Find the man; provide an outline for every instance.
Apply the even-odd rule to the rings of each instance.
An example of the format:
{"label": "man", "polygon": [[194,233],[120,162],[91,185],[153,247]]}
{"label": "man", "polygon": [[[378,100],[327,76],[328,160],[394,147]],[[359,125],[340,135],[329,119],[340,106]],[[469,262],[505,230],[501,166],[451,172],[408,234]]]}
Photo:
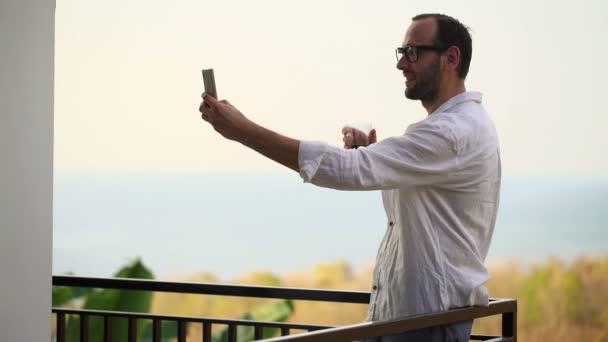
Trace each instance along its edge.
{"label": "man", "polygon": [[[347,126],[343,130],[345,150],[322,142],[298,141],[278,134],[253,123],[227,101],[218,101],[204,93],[201,106],[202,118],[224,137],[237,141],[298,172],[305,181],[320,186],[345,190],[381,190],[387,217],[387,229],[377,255],[368,320],[386,320],[474,305],[488,305],[488,294],[484,284],[490,278],[483,263],[489,247],[498,207],[500,180],[500,161],[497,135],[492,121],[482,106],[480,93],[466,91],[464,82],[468,72],[472,53],[471,39],[467,28],[454,18],[437,14],[425,14],[414,17],[401,47],[397,49],[398,67],[405,77],[405,97],[420,101],[429,114],[424,120],[409,126],[404,135],[376,142],[375,131],[368,136]],[[472,320],[393,336],[382,337],[380,341],[469,341]],[[357,149],[351,149],[355,145],[363,146]]]}

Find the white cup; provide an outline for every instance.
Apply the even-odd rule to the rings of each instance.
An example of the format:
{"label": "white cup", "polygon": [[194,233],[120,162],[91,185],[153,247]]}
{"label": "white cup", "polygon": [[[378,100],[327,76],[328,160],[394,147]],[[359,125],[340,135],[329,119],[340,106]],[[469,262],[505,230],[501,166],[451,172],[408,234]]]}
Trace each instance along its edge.
{"label": "white cup", "polygon": [[358,130],[362,132],[367,136],[369,137],[369,133],[371,132],[372,128],[372,124],[369,122],[352,122],[345,125],[347,127],[353,128]]}
{"label": "white cup", "polygon": [[[372,129],[372,124],[369,122],[353,122],[345,124],[345,127],[354,129],[359,131],[365,134],[366,138],[367,139],[369,143],[369,135]],[[360,146],[357,144],[353,144],[353,148],[357,148]]]}

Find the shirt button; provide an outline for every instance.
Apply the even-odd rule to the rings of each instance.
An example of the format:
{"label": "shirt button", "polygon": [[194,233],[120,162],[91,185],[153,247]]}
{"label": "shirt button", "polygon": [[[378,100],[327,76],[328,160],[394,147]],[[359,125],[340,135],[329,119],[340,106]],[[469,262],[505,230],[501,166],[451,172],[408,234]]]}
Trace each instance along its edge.
{"label": "shirt button", "polygon": [[393,226],[394,224],[393,220],[392,222],[391,220],[389,223],[389,226]]}
{"label": "shirt button", "polygon": [[372,289],[375,290],[377,290],[377,285],[373,285]]}

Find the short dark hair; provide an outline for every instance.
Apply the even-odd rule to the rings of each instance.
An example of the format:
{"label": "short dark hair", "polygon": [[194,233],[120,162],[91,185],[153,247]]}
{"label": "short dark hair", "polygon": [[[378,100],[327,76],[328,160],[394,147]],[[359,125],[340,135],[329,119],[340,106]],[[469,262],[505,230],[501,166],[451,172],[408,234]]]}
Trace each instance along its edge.
{"label": "short dark hair", "polygon": [[447,15],[435,13],[428,13],[414,16],[412,19],[414,21],[429,18],[435,18],[438,25],[438,28],[434,43],[436,45],[447,49],[452,46],[457,46],[460,50],[460,64],[458,67],[458,74],[461,79],[465,79],[468,73],[472,55],[472,40],[469,32],[469,28],[456,19]]}

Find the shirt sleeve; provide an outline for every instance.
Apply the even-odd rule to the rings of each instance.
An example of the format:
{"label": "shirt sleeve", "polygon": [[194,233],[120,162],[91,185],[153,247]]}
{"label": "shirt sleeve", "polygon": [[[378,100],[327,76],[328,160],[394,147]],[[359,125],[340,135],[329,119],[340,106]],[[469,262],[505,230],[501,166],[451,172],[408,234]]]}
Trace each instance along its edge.
{"label": "shirt sleeve", "polygon": [[398,137],[392,137],[366,147],[348,150],[317,141],[301,141],[298,158],[300,169],[300,175],[304,181],[324,187],[342,190],[378,190],[402,188],[424,185],[435,184],[448,181],[451,173],[459,168],[459,159],[454,146],[454,135],[448,126],[431,123],[422,123]]}

